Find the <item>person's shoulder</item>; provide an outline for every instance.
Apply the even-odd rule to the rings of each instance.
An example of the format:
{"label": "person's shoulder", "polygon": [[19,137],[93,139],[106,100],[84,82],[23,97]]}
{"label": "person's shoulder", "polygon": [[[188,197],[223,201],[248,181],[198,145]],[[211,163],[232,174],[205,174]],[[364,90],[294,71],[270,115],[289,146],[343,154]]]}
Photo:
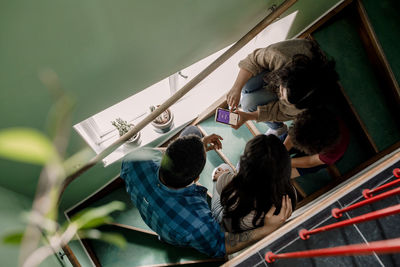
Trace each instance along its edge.
{"label": "person's shoulder", "polygon": [[160,161],[156,159],[155,160],[151,160],[137,161],[123,161],[123,166],[127,166],[133,168],[146,168],[155,167],[160,165]]}
{"label": "person's shoulder", "polygon": [[265,53],[272,55],[277,58],[285,64],[290,60],[291,60],[293,56],[298,54],[302,54],[310,58],[313,54],[312,49],[313,51],[313,46],[312,41],[305,39],[291,39],[272,44],[265,49]]}
{"label": "person's shoulder", "polygon": [[151,176],[151,173],[155,175],[158,171],[159,167],[160,164],[156,161],[150,160],[146,160],[148,161],[123,161],[121,169],[121,177],[125,179],[125,180],[129,178],[132,179],[136,177],[149,176]]}

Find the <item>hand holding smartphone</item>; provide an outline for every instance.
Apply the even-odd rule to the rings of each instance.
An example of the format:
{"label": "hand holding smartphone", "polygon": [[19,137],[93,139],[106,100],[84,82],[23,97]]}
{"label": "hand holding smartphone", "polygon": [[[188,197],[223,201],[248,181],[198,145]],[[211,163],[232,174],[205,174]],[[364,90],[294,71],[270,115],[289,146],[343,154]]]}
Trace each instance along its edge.
{"label": "hand holding smartphone", "polygon": [[237,125],[237,124],[239,120],[239,116],[237,113],[231,112],[228,110],[220,108],[217,108],[216,111],[215,117],[215,121],[221,123],[229,125]]}

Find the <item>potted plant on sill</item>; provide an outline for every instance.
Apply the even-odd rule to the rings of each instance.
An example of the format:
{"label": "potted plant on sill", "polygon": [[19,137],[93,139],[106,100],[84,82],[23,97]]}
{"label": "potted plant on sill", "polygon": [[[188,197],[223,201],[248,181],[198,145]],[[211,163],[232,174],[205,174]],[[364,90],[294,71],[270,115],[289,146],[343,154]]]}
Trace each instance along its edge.
{"label": "potted plant on sill", "polygon": [[[173,128],[173,121],[174,117],[172,112],[169,108],[163,112],[150,123],[154,126],[154,130],[157,132],[161,133],[165,133],[169,131]],[[150,112],[152,112],[157,108],[153,106],[150,106]],[[158,109],[159,105],[157,105],[157,107]]]}
{"label": "potted plant on sill", "polygon": [[[134,124],[133,124],[121,119],[122,118],[118,118],[110,123],[118,130],[119,134],[119,136],[123,136],[125,134],[134,127]],[[126,141],[126,144],[130,144],[137,143],[140,137],[140,132],[138,132],[132,137]]]}

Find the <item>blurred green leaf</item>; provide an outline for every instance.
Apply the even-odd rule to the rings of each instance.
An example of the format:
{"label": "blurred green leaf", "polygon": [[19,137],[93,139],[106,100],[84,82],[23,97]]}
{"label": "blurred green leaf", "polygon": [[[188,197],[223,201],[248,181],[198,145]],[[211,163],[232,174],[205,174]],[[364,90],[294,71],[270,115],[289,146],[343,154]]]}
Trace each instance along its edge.
{"label": "blurred green leaf", "polygon": [[76,153],[64,161],[64,169],[66,170],[67,174],[68,175],[80,168],[91,160],[95,155],[92,149],[88,148],[85,148]]}
{"label": "blurred green leaf", "polygon": [[115,245],[123,249],[126,245],[126,241],[124,237],[120,234],[114,233],[108,233],[102,232],[96,229],[93,229],[89,230],[85,230],[79,231],[79,236],[82,238],[95,239],[110,243]]}
{"label": "blurred green leaf", "polygon": [[112,222],[112,218],[109,216],[103,216],[105,217],[101,217],[95,218],[89,221],[84,225],[81,227],[80,228],[80,229],[84,229],[95,228],[104,224]]}
{"label": "blurred green leaf", "polygon": [[18,245],[22,242],[23,234],[25,234],[21,231],[19,232],[15,232],[7,235],[3,237],[3,243],[11,245]]}
{"label": "blurred green leaf", "polygon": [[19,161],[27,163],[44,165],[49,159],[55,156],[54,148],[50,140],[44,135],[38,131],[30,128],[8,128],[0,131],[0,157],[6,158],[12,160]]}
{"label": "blurred green leaf", "polygon": [[118,210],[124,210],[125,206],[123,202],[118,201],[114,201],[107,204],[99,207],[86,209],[80,212],[76,215],[71,218],[71,224],[73,223],[77,225],[78,229],[85,229],[90,228],[95,226],[99,226],[101,221],[106,222],[110,222],[107,220],[111,220],[111,218],[106,217],[111,213]]}

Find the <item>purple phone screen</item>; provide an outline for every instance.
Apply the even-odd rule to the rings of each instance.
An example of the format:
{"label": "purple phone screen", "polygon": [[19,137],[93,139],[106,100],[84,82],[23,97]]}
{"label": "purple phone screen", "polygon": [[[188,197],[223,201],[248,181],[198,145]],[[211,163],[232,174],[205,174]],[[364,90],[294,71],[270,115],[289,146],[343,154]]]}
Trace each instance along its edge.
{"label": "purple phone screen", "polygon": [[230,112],[225,110],[220,110],[222,109],[218,110],[217,121],[224,123],[229,124]]}

